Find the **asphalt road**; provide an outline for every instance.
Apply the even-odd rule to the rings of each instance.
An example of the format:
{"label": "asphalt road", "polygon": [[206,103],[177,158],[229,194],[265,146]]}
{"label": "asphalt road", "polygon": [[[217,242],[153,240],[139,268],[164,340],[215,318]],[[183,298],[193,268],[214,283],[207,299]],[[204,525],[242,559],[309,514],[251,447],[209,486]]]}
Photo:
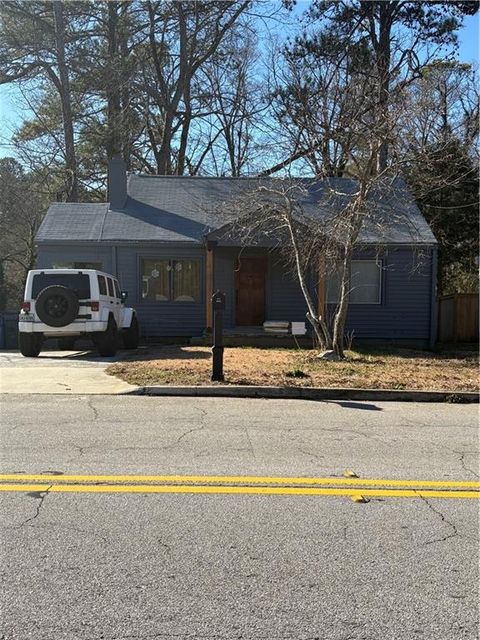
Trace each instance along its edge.
{"label": "asphalt road", "polygon": [[[348,495],[305,495],[250,494],[251,480],[223,482],[224,488],[236,485],[238,493],[207,493],[202,479],[196,481],[199,493],[163,493],[128,493],[133,483],[120,479],[103,494],[99,486],[61,478],[65,475],[160,475],[306,477],[350,483],[342,474],[349,469],[363,480],[470,482],[479,480],[477,406],[449,405],[335,402],[87,396],[5,396],[2,400],[2,474],[55,476],[37,487],[1,491],[2,640],[152,640],[156,639],[329,640],[477,639],[478,609],[478,500],[462,498],[371,496],[366,503],[357,503]],[[164,482],[138,480],[157,490]],[[2,477],[0,488],[11,482]],[[283,480],[278,486],[295,486]]]}

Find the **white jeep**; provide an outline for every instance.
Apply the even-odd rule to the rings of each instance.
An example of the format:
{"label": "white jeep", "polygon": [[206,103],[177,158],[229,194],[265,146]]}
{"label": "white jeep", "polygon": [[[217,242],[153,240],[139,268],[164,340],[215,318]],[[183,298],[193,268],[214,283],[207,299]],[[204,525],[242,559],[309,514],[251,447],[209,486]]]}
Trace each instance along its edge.
{"label": "white jeep", "polygon": [[123,338],[123,346],[127,349],[136,349],[139,341],[139,327],[135,310],[124,305],[127,296],[126,292],[121,292],[117,279],[110,274],[90,269],[36,269],[28,272],[26,283],[24,300],[19,317],[19,344],[21,353],[28,357],[35,357],[39,355],[44,340],[48,338],[57,338],[62,349],[73,349],[76,337],[90,335],[101,356],[115,356],[119,343],[119,337]]}

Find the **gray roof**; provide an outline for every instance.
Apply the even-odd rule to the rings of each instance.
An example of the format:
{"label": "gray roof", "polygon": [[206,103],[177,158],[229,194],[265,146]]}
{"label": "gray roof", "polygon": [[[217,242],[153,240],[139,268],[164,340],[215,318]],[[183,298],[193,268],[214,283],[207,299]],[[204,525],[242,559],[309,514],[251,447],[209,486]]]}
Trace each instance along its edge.
{"label": "gray roof", "polygon": [[[206,235],[228,223],[232,216],[230,204],[247,192],[255,190],[259,183],[266,184],[279,179],[271,178],[222,178],[130,175],[128,183],[128,198],[122,210],[111,210],[108,203],[55,203],[51,205],[35,239],[40,243],[77,241],[186,242],[201,243]],[[374,219],[363,231],[360,240],[365,243],[424,244],[435,243],[435,238],[404,183],[397,180],[394,188],[378,192],[372,196],[376,212]],[[306,190],[301,200],[304,214],[315,219],[326,219],[347,202],[356,185],[354,181],[346,178],[335,178],[320,182],[309,179],[294,179]]]}

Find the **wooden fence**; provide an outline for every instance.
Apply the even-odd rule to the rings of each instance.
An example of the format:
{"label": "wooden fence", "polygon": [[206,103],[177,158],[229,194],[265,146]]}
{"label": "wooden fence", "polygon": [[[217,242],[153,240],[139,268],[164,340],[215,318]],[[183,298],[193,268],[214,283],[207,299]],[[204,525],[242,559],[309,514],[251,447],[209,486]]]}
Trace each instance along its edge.
{"label": "wooden fence", "polygon": [[474,293],[470,294],[461,293],[442,296],[438,300],[438,342],[478,342],[479,338],[479,294]]}

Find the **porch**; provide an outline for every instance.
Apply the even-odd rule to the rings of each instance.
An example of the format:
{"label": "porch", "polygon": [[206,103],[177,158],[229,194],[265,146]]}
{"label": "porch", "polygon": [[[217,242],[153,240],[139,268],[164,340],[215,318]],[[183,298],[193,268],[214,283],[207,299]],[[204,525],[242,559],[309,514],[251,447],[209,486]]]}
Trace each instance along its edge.
{"label": "porch", "polygon": [[[264,326],[236,326],[234,327],[225,327],[223,333],[223,341],[225,346],[233,347],[237,346],[260,347],[294,348],[298,346],[304,348],[313,348],[313,339],[311,335],[293,335],[290,333],[277,333],[265,331]],[[212,346],[212,335],[202,335],[204,336],[192,337],[189,344],[196,346]]]}
{"label": "porch", "polygon": [[[213,319],[210,301],[214,291],[219,290],[225,293],[226,301],[224,316],[224,335],[229,339],[243,343],[247,340],[268,340],[278,345],[280,341],[295,344],[295,339],[285,330],[292,323],[303,323],[309,330],[309,325],[306,317],[307,307],[295,271],[286,262],[280,250],[268,247],[252,247],[220,246],[216,243],[208,242],[206,251],[205,292],[206,335],[211,332]],[[311,274],[308,285],[312,295],[322,312],[325,304],[322,288],[317,292],[318,278]],[[269,332],[265,330],[266,323],[284,323],[283,330],[276,331],[272,326]],[[304,336],[294,336],[298,339],[311,343],[311,339]]]}

